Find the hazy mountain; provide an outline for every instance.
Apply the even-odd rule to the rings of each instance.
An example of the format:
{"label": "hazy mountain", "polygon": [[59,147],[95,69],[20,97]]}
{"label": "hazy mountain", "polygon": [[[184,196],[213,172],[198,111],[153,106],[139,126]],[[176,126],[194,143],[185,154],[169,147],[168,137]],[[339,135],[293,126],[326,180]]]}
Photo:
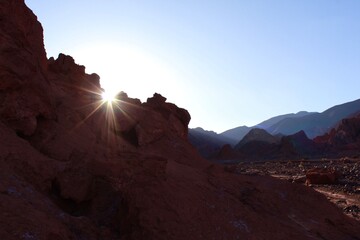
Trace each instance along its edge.
{"label": "hazy mountain", "polygon": [[279,141],[279,139],[272,135],[267,132],[266,130],[258,128],[253,128],[255,129],[251,129],[244,137],[235,147],[235,149],[239,148],[250,142],[263,142],[271,144],[272,143],[278,143]]}
{"label": "hazy mountain", "polygon": [[286,135],[291,135],[300,131],[303,130],[309,138],[313,138],[327,132],[344,118],[352,116],[360,111],[360,99],[354,101],[334,106],[321,113],[301,111],[295,114],[293,113],[276,116],[262,122],[252,127],[242,126],[227,130],[220,134],[221,135],[232,139],[238,142],[253,128],[261,128],[273,135],[279,134]]}
{"label": "hazy mountain", "polygon": [[278,139],[267,132],[263,129],[258,128],[254,128],[249,131],[239,143],[235,146],[234,150],[240,158],[238,159],[256,159],[264,156],[273,155],[272,152],[278,148],[276,144],[280,141]]}
{"label": "hazy mountain", "polygon": [[230,129],[219,134],[221,135],[229,138],[234,140],[234,141],[238,142],[254,127],[243,126],[239,126],[241,127],[235,127],[237,128]]}
{"label": "hazy mountain", "polygon": [[[234,149],[231,155],[227,152],[223,150],[218,153],[219,159],[225,160],[229,159],[248,160],[253,161],[251,160],[292,159],[314,156],[320,156],[324,153],[321,150],[321,145],[319,145],[307,137],[304,131],[301,131],[289,136],[285,136],[280,139],[268,133],[262,129],[253,129],[244,137]],[[227,153],[227,156],[223,153]]]}
{"label": "hazy mountain", "polygon": [[268,129],[268,128],[284,119],[291,118],[296,118],[303,117],[309,115],[314,114],[317,112],[313,112],[301,111],[297,113],[293,113],[276,116],[262,122],[256,125],[256,127],[264,129]]}
{"label": "hazy mountain", "polygon": [[207,131],[199,127],[197,128],[189,129],[189,131],[188,138],[190,142],[199,152],[202,156],[207,158],[211,156],[212,154],[216,153],[220,150],[222,146],[226,144],[235,145],[236,141],[225,136],[223,136],[212,131]]}
{"label": "hazy mountain", "polygon": [[[342,119],[339,123],[326,134],[319,136],[312,140],[307,137],[306,133],[302,130],[294,134],[281,137],[281,139],[268,133],[262,129],[253,129],[233,148],[227,145],[222,148],[216,156],[220,160],[246,160],[250,161],[263,160],[288,159],[315,158],[329,157],[333,158],[347,156],[352,156],[358,158],[360,146],[360,114],[359,112],[355,115],[351,113],[351,117]],[[337,110],[333,111],[332,110],[326,112],[337,112]]]}
{"label": "hazy mountain", "polygon": [[322,135],[329,131],[333,127],[341,120],[356,113],[360,111],[360,99],[332,107],[321,113],[315,113],[307,115],[297,118],[286,118],[276,123],[268,128],[267,129],[268,133],[275,134],[280,133],[286,135],[290,135],[303,130],[309,138],[313,138],[317,136]]}
{"label": "hazy mountain", "polygon": [[290,118],[298,118],[303,117],[309,115],[315,114],[315,112],[311,112],[301,111],[300,112],[281,115],[273,117],[262,122],[256,125],[251,127],[243,126],[238,127],[222,132],[220,135],[230,138],[237,142],[239,142],[251,129],[255,128],[259,128],[266,129],[266,130],[273,125],[281,121],[282,120]]}

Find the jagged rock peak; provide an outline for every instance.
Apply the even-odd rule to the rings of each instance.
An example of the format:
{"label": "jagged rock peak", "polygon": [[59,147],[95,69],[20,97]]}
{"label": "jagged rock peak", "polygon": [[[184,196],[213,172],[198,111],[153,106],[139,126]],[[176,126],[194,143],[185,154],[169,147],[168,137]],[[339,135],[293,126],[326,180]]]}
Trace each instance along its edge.
{"label": "jagged rock peak", "polygon": [[147,99],[147,103],[150,104],[155,104],[153,105],[165,103],[167,99],[160,94],[156,93],[155,94],[154,92],[153,97]]}

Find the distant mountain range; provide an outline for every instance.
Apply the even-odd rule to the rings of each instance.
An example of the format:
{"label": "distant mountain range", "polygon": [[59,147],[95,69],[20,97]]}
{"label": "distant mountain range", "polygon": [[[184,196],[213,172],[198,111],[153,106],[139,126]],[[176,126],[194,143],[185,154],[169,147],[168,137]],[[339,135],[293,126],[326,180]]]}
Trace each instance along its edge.
{"label": "distant mountain range", "polygon": [[294,134],[279,138],[269,134],[266,130],[257,128],[253,129],[233,148],[229,145],[224,145],[213,159],[223,161],[257,161],[287,159],[303,159],[326,158],[335,158],[346,157],[359,158],[360,140],[360,113],[347,118],[342,119],[336,127],[331,129],[329,132],[314,139],[309,139],[306,135],[304,131],[300,131]]}
{"label": "distant mountain range", "polygon": [[227,130],[219,134],[212,131],[207,131],[201,128],[189,129],[189,141],[198,149],[202,156],[207,157],[212,155],[221,148],[224,144],[228,144],[234,146],[240,142],[244,137],[252,129],[258,128],[266,130],[269,134],[281,136],[291,135],[296,133],[302,131],[311,139],[324,134],[337,125],[342,119],[353,116],[360,112],[360,99],[354,101],[334,106],[320,113],[316,112],[310,112],[302,111],[295,114],[293,113],[276,116],[250,127],[246,126],[242,126]]}
{"label": "distant mountain range", "polygon": [[302,130],[306,133],[307,136],[311,139],[326,133],[343,119],[355,114],[360,111],[360,99],[350,102],[346,103],[332,107],[321,113],[315,113],[307,115],[297,118],[289,118],[283,119],[266,129],[269,133],[274,134],[280,133],[284,135],[290,135]]}
{"label": "distant mountain range", "polygon": [[[254,126],[250,127],[246,126],[242,126],[227,130],[220,134],[222,136],[232,139],[236,142],[239,142],[251,129],[258,128],[264,129],[268,131],[268,132],[272,134],[283,133],[281,132],[274,132],[267,130],[278,123],[282,121],[289,121],[290,119],[301,118],[310,115],[316,114],[316,112],[310,112],[302,111],[295,114],[293,113],[276,116],[262,122]],[[285,135],[287,134],[282,134]]]}
{"label": "distant mountain range", "polygon": [[[321,143],[317,143],[307,137],[303,130],[291,135],[280,137],[275,137],[267,132],[263,129],[253,129],[233,148],[228,145],[223,146],[217,155],[212,159],[219,160],[251,161],[264,160],[287,159],[316,158],[325,157],[329,156],[329,151],[326,151],[332,146]],[[335,154],[332,151],[331,154]]]}

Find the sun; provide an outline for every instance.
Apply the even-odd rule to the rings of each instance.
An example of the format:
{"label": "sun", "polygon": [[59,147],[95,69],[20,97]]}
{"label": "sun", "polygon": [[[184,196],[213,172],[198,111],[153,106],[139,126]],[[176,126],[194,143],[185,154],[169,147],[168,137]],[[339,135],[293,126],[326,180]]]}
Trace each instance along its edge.
{"label": "sun", "polygon": [[132,96],[144,101],[150,96],[157,92],[173,98],[183,93],[181,85],[182,81],[179,80],[177,72],[171,67],[169,63],[154,53],[137,46],[121,43],[108,42],[104,43],[99,42],[97,43],[92,43],[88,45],[84,45],[74,50],[72,54],[76,57],[77,61],[86,66],[86,71],[90,73],[95,71],[100,77],[101,88],[106,92],[102,94],[103,101],[109,102],[113,101],[114,95],[110,93],[123,91]]}
{"label": "sun", "polygon": [[103,102],[109,103],[113,103],[116,99],[116,94],[109,92],[104,91],[101,95]]}

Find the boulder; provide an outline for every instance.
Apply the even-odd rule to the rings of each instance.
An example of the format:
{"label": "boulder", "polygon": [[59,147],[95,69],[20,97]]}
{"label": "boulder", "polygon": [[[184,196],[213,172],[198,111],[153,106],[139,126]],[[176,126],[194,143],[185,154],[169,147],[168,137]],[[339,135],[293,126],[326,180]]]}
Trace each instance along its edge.
{"label": "boulder", "polygon": [[312,168],[314,169],[309,169],[306,173],[306,183],[307,185],[312,184],[334,184],[337,182],[340,175],[335,169],[321,168]]}

